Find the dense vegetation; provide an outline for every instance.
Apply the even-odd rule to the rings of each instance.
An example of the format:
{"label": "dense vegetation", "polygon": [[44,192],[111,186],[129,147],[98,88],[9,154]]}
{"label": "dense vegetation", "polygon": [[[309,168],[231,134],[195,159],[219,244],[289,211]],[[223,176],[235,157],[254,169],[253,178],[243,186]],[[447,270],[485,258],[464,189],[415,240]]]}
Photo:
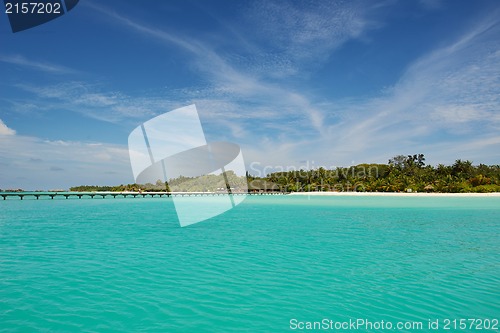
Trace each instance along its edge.
{"label": "dense vegetation", "polygon": [[323,168],[308,171],[304,170],[271,173],[265,179],[277,183],[284,191],[342,191],[401,192],[405,191],[414,192],[500,192],[500,165],[489,166],[482,164],[475,166],[469,161],[456,160],[452,166],[446,166],[441,164],[436,167],[425,165],[425,158],[423,154],[405,156],[399,155],[390,160],[388,164],[362,164],[345,168],[338,168],[334,170],[327,170]]}
{"label": "dense vegetation", "polygon": [[[252,189],[258,188],[262,184],[278,185],[280,190],[285,192],[302,191],[343,191],[396,192],[500,192],[500,165],[494,165],[490,166],[482,164],[474,166],[471,161],[456,160],[452,166],[446,166],[441,164],[435,167],[425,164],[425,158],[423,154],[403,156],[399,155],[389,160],[388,164],[364,164],[331,170],[320,168],[313,170],[297,170],[271,173],[265,177],[257,177],[247,174],[248,181]],[[168,184],[159,180],[154,184],[133,184],[114,186],[79,186],[70,188],[71,191],[216,191],[225,187],[225,179],[220,175],[207,175],[202,177],[192,178],[182,177],[170,180]],[[226,172],[231,184],[237,184],[236,189],[243,188],[242,177],[238,177],[231,172]]]}
{"label": "dense vegetation", "polygon": [[156,184],[149,183],[145,184],[123,184],[115,186],[108,186],[86,185],[76,186],[70,188],[70,191],[83,192],[106,191],[116,192],[135,191],[133,192],[142,191],[146,191],[169,192],[170,190],[168,184],[161,181],[157,181]]}

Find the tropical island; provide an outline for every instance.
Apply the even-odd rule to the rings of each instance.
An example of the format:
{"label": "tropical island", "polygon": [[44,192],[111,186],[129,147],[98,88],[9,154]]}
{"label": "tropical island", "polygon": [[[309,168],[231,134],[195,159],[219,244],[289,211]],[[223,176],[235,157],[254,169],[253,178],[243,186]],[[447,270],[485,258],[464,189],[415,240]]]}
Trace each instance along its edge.
{"label": "tropical island", "polygon": [[221,175],[206,175],[199,177],[181,177],[164,182],[159,179],[156,183],[138,184],[130,184],[114,186],[92,186],[86,185],[71,187],[70,191],[80,192],[101,191],[119,192],[134,191],[178,192],[201,191],[224,191],[227,187],[227,182],[238,185],[231,189],[237,192],[241,190],[247,181],[249,192],[327,192],[331,191],[340,192],[417,192],[440,193],[485,193],[500,192],[500,165],[474,165],[471,161],[458,159],[451,165],[440,164],[435,166],[425,164],[425,158],[423,154],[414,155],[399,155],[390,159],[387,164],[360,164],[348,167],[340,167],[333,169],[326,169],[322,167],[312,170],[285,170],[271,173],[263,177],[254,176],[247,172],[246,176],[239,177],[232,171],[225,172],[225,177]]}

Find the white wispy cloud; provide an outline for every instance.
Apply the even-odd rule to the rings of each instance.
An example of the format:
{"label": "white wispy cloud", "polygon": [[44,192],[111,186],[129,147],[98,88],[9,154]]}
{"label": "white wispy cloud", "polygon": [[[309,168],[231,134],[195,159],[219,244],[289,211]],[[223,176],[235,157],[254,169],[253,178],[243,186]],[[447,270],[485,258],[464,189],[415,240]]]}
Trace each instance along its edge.
{"label": "white wispy cloud", "polygon": [[369,26],[373,28],[373,23],[366,19],[366,14],[371,9],[369,3],[360,1],[341,2],[337,1],[322,0],[311,2],[267,1],[253,2],[247,14],[253,29],[256,29],[256,36],[264,39],[278,49],[277,53],[282,52],[295,61],[310,60],[318,60],[329,56],[333,50],[348,40],[359,37]]}
{"label": "white wispy cloud", "polygon": [[0,136],[16,135],[16,131],[10,128],[0,119]]}
{"label": "white wispy cloud", "polygon": [[21,55],[0,55],[0,61],[5,63],[31,68],[36,70],[54,74],[70,74],[79,73],[76,70],[63,66],[56,64],[29,59]]}
{"label": "white wispy cloud", "polygon": [[38,105],[51,105],[45,109],[65,109],[69,111],[80,113],[86,116],[106,122],[117,123],[126,120],[131,120],[146,119],[156,114],[165,112],[172,109],[176,104],[162,97],[136,97],[128,95],[118,91],[108,90],[102,87],[101,85],[75,81],[72,81],[59,84],[47,85],[42,87],[25,84],[18,84],[17,87],[27,92],[34,94]]}
{"label": "white wispy cloud", "polygon": [[295,2],[276,0],[270,1],[255,1],[248,3],[241,26],[254,44],[259,45],[253,53],[244,56],[238,65],[245,66],[249,71],[257,73],[262,77],[272,79],[294,78],[303,80],[308,78],[311,74],[321,70],[322,68],[347,41],[357,40],[367,42],[366,38],[370,31],[383,27],[387,8],[392,1],[377,2],[360,0],[347,1],[321,0],[310,2],[303,1]]}

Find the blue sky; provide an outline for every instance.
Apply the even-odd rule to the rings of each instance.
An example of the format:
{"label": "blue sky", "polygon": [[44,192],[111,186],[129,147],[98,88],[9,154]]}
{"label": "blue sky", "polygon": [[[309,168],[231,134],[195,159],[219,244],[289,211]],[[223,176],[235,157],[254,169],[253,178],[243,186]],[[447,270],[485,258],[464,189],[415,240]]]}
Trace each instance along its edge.
{"label": "blue sky", "polygon": [[0,17],[0,188],[51,189],[83,184],[117,184],[134,182],[126,146],[128,135],[137,126],[155,116],[179,107],[196,103],[208,141],[228,141],[240,144],[250,173],[255,174],[265,166],[288,167],[346,166],[366,162],[386,163],[390,157],[400,154],[424,153],[429,164],[448,164],[459,158],[472,160],[476,164],[500,164],[500,4],[497,0],[459,1],[416,0],[348,1],[100,1],[82,0],[71,12],[46,24],[13,34],[4,12]]}

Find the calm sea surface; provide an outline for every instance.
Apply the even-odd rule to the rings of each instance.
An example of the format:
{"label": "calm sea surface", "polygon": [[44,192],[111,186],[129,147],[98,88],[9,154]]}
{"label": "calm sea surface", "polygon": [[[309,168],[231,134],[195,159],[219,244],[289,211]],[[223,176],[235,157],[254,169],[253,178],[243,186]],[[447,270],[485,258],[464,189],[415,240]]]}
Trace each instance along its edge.
{"label": "calm sea surface", "polygon": [[[341,323],[361,319],[372,322],[423,322],[423,329],[400,329],[391,331],[478,332],[474,328],[444,330],[445,320],[476,318],[492,320],[500,318],[500,198],[332,197],[267,196],[248,198],[240,205],[224,214],[201,223],[184,228],[179,227],[171,198],[34,200],[29,198],[0,200],[0,332],[292,332],[310,322],[328,320]],[[437,331],[428,329],[429,321],[439,320]],[[358,331],[385,331],[381,328],[360,327]]]}

